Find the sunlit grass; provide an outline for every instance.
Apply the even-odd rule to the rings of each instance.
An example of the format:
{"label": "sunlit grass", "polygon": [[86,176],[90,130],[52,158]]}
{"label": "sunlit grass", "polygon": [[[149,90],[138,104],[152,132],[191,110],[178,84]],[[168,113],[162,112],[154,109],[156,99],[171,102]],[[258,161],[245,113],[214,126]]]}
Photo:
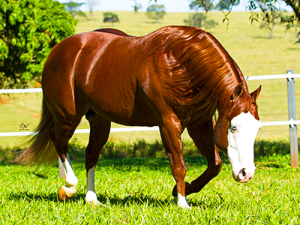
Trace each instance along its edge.
{"label": "sunlit grass", "polygon": [[[177,207],[176,200],[171,195],[171,191],[174,185],[174,181],[170,172],[168,160],[164,158],[153,159],[149,158],[129,159],[100,159],[96,172],[96,190],[98,198],[104,204],[98,208],[85,204],[84,200],[86,187],[84,161],[73,161],[73,168],[79,180],[77,188],[78,192],[76,196],[68,202],[59,202],[57,195],[58,186],[64,185],[64,181],[58,178],[58,167],[48,169],[42,168],[37,171],[23,166],[3,164],[0,165],[0,205],[1,209],[0,224],[112,224],[230,224],[299,224],[300,206],[299,188],[300,184],[300,169],[291,169],[289,165],[289,157],[273,156],[261,159],[255,164],[258,168],[254,177],[248,184],[238,184],[232,178],[230,165],[225,163],[219,176],[212,180],[201,192],[189,196],[188,200],[192,207],[192,210],[183,210]],[[186,180],[191,181],[200,175],[206,168],[203,158],[197,157],[186,157],[188,171]]]}

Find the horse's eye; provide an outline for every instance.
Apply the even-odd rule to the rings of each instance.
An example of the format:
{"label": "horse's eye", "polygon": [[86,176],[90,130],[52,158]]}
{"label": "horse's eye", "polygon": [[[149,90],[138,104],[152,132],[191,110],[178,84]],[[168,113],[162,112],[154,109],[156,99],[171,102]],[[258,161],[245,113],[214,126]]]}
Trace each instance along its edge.
{"label": "horse's eye", "polygon": [[237,130],[237,126],[231,126],[231,129],[233,132]]}

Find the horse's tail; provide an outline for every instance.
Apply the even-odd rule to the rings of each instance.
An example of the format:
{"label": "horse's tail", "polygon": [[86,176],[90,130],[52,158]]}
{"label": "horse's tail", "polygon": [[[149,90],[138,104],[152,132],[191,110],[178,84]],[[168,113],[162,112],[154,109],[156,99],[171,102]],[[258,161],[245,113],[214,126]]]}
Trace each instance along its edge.
{"label": "horse's tail", "polygon": [[42,109],[42,113],[40,122],[35,131],[36,134],[29,139],[28,143],[30,143],[30,147],[23,151],[16,161],[22,164],[28,164],[33,165],[36,163],[39,165],[43,163],[50,164],[57,162],[58,156],[49,135],[50,131],[54,129],[54,119],[44,99],[43,98]]}

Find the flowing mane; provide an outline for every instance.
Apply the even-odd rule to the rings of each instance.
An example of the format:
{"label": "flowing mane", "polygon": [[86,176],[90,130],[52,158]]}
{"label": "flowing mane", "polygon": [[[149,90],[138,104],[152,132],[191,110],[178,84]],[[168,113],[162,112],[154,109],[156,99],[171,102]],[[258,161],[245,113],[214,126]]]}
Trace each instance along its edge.
{"label": "flowing mane", "polygon": [[[148,37],[143,51],[153,54],[165,54],[169,63],[165,64],[165,68],[160,68],[165,70],[164,75],[165,84],[172,92],[176,98],[175,100],[179,105],[186,104],[190,107],[204,114],[213,115],[216,109],[226,112],[233,116],[243,111],[249,111],[251,103],[251,98],[248,92],[244,78],[241,72],[232,58],[216,39],[209,33],[201,29],[194,27],[188,27],[173,26],[160,29],[150,34],[151,38]],[[234,112],[227,112],[229,108],[228,106],[235,87],[239,84],[243,84],[244,91],[240,99],[236,105],[239,109]]]}

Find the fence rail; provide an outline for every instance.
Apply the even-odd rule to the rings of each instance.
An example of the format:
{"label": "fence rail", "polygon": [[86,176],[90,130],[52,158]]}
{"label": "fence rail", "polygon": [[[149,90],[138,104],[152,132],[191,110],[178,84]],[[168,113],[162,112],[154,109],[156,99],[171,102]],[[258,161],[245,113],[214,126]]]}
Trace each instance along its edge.
{"label": "fence rail", "polygon": [[[266,75],[250,76],[246,76],[244,77],[246,81],[249,80],[261,80],[278,79],[283,79],[300,78],[300,74],[280,74],[276,75]],[[3,94],[8,93],[6,94],[13,93],[33,93],[42,92],[42,88],[33,88],[29,89],[0,89],[0,94]]]}
{"label": "fence rail", "polygon": [[[289,110],[290,120],[286,121],[268,121],[260,123],[263,126],[273,126],[290,125],[290,141],[292,157],[292,167],[298,167],[298,151],[297,128],[296,124],[300,124],[300,120],[296,120],[296,116],[294,112],[292,118],[291,116],[290,108],[296,109],[295,98],[295,93],[291,94],[291,90],[289,90],[294,88],[294,78],[300,78],[300,74],[294,74],[294,70],[287,70],[287,74],[269,75],[249,76],[245,76],[246,81],[255,80],[259,80],[282,79],[287,79],[288,85],[288,94]],[[125,132],[146,131],[151,131],[158,130],[158,127],[129,127],[125,128],[111,128],[111,132]],[[33,88],[31,89],[0,89],[0,94],[23,93],[33,93],[42,92],[42,88]],[[35,132],[0,132],[0,137],[17,136],[22,136],[35,135]],[[91,131],[88,129],[76,129],[74,133],[88,133]],[[293,101],[293,103],[290,102]]]}
{"label": "fence rail", "polygon": [[[140,131],[138,132],[145,131],[158,131],[159,129],[160,128],[156,126],[154,127],[136,127],[116,128],[111,128],[110,132],[133,132]],[[296,121],[290,120],[292,121],[277,121],[265,122],[261,122],[261,126],[279,126],[288,125],[292,126],[299,125],[300,123],[300,121]],[[23,136],[36,135],[36,132],[0,132],[0,137]],[[90,131],[90,129],[76,129],[74,133],[79,134],[89,133]]]}

